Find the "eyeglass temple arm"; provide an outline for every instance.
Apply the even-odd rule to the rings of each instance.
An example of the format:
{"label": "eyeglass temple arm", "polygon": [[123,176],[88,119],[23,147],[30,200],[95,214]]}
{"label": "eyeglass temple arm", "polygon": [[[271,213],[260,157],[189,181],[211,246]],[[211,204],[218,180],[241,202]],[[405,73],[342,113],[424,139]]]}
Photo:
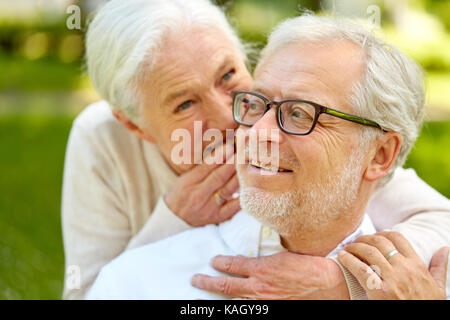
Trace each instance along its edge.
{"label": "eyeglass temple arm", "polygon": [[325,107],[323,111],[323,113],[329,114],[329,115],[343,119],[349,121],[360,124],[377,128],[382,130],[387,133],[387,130],[385,130],[377,123],[371,120],[360,117],[342,112],[331,108]]}

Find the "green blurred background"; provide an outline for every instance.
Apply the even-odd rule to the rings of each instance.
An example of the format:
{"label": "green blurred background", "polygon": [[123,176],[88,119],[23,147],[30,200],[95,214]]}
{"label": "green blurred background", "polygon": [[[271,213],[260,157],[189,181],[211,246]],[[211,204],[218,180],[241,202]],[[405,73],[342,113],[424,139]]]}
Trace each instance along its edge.
{"label": "green blurred background", "polygon": [[[104,1],[36,0],[0,0],[0,208],[0,299],[59,299],[62,293],[64,266],[60,213],[60,203],[65,147],[73,118],[88,104],[99,99],[83,69],[83,38],[86,16]],[[369,1],[338,0],[334,1],[254,0],[225,1],[217,2],[227,8],[228,15],[244,39],[263,45],[267,35],[276,23],[284,18],[298,15],[301,9],[309,9],[318,12],[327,11],[375,22],[374,12],[379,9],[382,29],[376,32],[395,44],[421,64],[427,72],[427,121],[406,166],[413,167],[423,179],[446,196],[450,196],[450,1],[437,0]],[[72,3],[81,7],[81,30],[69,29],[66,24],[72,13],[66,10]]]}

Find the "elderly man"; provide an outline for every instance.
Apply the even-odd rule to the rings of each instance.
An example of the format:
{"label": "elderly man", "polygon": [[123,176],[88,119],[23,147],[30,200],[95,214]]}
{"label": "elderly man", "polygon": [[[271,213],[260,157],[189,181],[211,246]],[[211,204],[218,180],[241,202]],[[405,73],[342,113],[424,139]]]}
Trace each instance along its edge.
{"label": "elderly man", "polygon": [[[263,256],[286,251],[320,257],[331,256],[360,236],[374,233],[375,229],[365,210],[369,200],[379,187],[387,182],[396,168],[402,165],[419,132],[424,110],[424,99],[420,69],[400,52],[385,45],[354,24],[330,18],[304,16],[284,22],[271,36],[255,73],[255,80],[252,91],[234,91],[233,113],[235,120],[243,126],[238,141],[238,151],[244,153],[245,163],[238,163],[237,167],[241,188],[241,204],[244,209],[227,222],[189,230],[161,241],[128,251],[117,258],[103,268],[87,297],[95,299],[186,299],[227,297],[197,289],[190,284],[193,273],[206,273],[210,276],[224,276],[208,264],[215,255],[241,255],[249,257]],[[398,257],[405,256],[416,261],[416,276],[409,284],[428,298],[445,298],[445,292],[436,288],[443,287],[442,274],[429,273],[404,239],[392,238],[382,255],[389,262],[398,261],[392,268],[401,269],[406,265]],[[252,270],[248,269],[240,274],[248,279],[233,278],[233,282],[225,282],[219,277],[222,294],[230,293],[228,285],[233,284],[256,296],[268,288],[258,282],[249,280]],[[262,145],[275,145],[279,153],[279,167],[264,163],[249,145],[251,132],[257,135],[257,149]],[[206,276],[197,275],[192,280],[193,285],[202,288]],[[274,135],[261,134],[266,130],[278,132]],[[383,279],[394,286],[396,279]],[[222,271],[234,271],[232,265]],[[290,293],[281,298],[293,298]],[[358,250],[349,251],[357,256]],[[273,297],[280,298],[279,291]],[[417,298],[413,295],[402,298]]]}

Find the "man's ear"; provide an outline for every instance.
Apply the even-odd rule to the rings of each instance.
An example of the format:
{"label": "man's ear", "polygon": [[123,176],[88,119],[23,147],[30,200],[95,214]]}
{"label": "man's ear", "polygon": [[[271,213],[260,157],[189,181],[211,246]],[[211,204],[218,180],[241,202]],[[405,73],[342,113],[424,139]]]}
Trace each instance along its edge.
{"label": "man's ear", "polygon": [[389,173],[389,171],[397,158],[399,152],[402,144],[402,138],[400,134],[396,132],[391,131],[386,133],[381,137],[377,139],[375,153],[372,157],[366,170],[363,178],[369,181],[374,181],[380,179]]}
{"label": "man's ear", "polygon": [[141,139],[145,140],[152,143],[156,143],[155,142],[154,138],[144,131],[127,117],[123,112],[122,110],[113,110],[112,112],[115,118],[127,129],[132,132],[138,137]]}

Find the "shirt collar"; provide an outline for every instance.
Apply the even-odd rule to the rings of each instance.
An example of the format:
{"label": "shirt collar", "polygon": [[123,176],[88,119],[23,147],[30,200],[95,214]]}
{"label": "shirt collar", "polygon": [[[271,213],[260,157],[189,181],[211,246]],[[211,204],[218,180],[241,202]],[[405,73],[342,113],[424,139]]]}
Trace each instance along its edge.
{"label": "shirt collar", "polygon": [[221,236],[224,241],[237,255],[241,255],[249,257],[258,257],[259,240],[262,224],[251,215],[241,210],[230,220],[224,222],[219,225],[219,231]]}
{"label": "shirt collar", "polygon": [[327,257],[329,256],[336,255],[338,251],[342,249],[348,244],[353,242],[359,237],[363,235],[371,234],[376,233],[376,230],[368,214],[364,214],[363,219],[361,223],[355,231],[344,239],[340,244],[327,255]]}

